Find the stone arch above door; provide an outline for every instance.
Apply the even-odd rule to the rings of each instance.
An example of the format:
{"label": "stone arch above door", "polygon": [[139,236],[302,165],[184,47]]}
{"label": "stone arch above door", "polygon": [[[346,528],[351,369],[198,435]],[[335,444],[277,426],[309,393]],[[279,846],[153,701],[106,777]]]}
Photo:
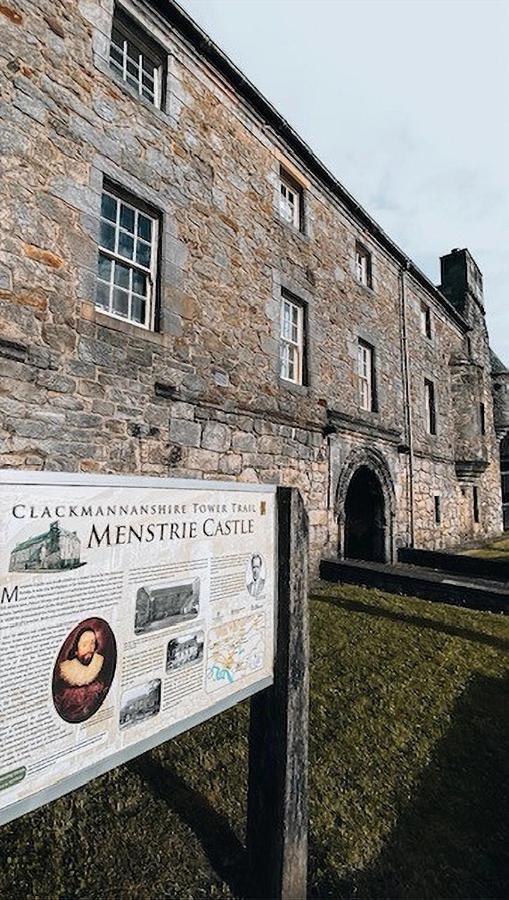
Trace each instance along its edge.
{"label": "stone arch above door", "polygon": [[382,453],[376,449],[365,447],[351,452],[345,461],[340,472],[336,491],[335,504],[335,512],[339,527],[339,555],[343,558],[345,547],[345,510],[346,500],[350,483],[355,473],[362,467],[368,468],[378,480],[384,499],[385,523],[385,557],[388,562],[392,562],[394,558],[394,520],[396,512],[396,497],[393,481],[389,467]]}

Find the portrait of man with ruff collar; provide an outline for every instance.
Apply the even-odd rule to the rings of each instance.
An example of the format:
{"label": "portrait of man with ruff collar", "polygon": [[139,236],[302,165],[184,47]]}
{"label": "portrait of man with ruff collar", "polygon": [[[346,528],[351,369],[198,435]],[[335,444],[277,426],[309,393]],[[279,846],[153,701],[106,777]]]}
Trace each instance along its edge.
{"label": "portrait of man with ruff collar", "polygon": [[116,665],[116,643],[112,630],[105,620],[98,618],[91,618],[80,623],[68,636],[62,646],[54,667],[53,680],[53,698],[55,707],[61,718],[70,723],[80,723],[90,718],[100,707],[106,698],[112,682]]}

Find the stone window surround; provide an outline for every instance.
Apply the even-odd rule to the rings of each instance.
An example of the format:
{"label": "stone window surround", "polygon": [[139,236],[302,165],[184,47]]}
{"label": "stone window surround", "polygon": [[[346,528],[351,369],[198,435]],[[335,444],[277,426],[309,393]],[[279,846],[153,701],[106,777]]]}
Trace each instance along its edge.
{"label": "stone window surround", "polygon": [[[161,288],[159,274],[159,270],[161,219],[161,212],[145,205],[139,198],[126,191],[115,184],[110,183],[107,179],[103,179],[103,195],[114,197],[117,203],[117,220],[114,224],[115,234],[120,232],[120,224],[118,218],[121,203],[133,210],[135,217],[140,214],[152,222],[150,246],[151,250],[149,264],[141,265],[135,257],[136,236],[133,242],[133,260],[123,257],[118,250],[102,247],[99,238],[98,245],[98,254],[110,260],[114,265],[119,264],[130,271],[143,273],[148,283],[148,289],[146,295],[146,309],[144,322],[136,322],[134,317],[127,316],[123,317],[111,310],[104,309],[96,302],[98,309],[103,313],[151,331],[158,330]],[[129,300],[134,293],[129,286],[128,294]]]}
{"label": "stone window surround", "polygon": [[[276,352],[274,356],[274,374],[280,388],[284,389],[291,393],[303,396],[307,396],[311,393],[313,381],[313,371],[312,367],[314,336],[314,296],[299,283],[287,277],[277,270],[273,270],[272,306],[274,311],[272,317],[272,336],[276,344]],[[283,289],[302,303],[305,310],[305,322],[304,353],[306,380],[305,384],[295,384],[281,377],[280,372],[279,350],[281,297]]]}
{"label": "stone window surround", "polygon": [[420,302],[421,332],[428,341],[432,342],[433,338],[432,315],[431,305],[422,300]]}
{"label": "stone window surround", "polygon": [[[281,291],[280,336],[279,340],[281,357],[280,361],[281,371],[286,366],[288,372],[287,376],[280,374],[281,379],[297,385],[305,385],[307,380],[306,361],[306,306],[294,295],[283,289]],[[284,323],[287,322],[286,310],[288,311],[290,319],[289,333],[285,333]],[[290,377],[290,367],[293,367],[295,378]],[[291,335],[294,327],[297,336]]]}
{"label": "stone window surround", "polygon": [[[173,57],[169,44],[168,39],[164,39],[163,33],[155,29],[150,18],[146,15],[138,3],[125,0],[121,3],[109,0],[110,8],[107,12],[103,10],[104,22],[101,29],[93,23],[93,59],[95,68],[124,93],[139,104],[166,125],[172,128],[176,125],[171,115],[171,103],[176,79],[174,74]],[[142,96],[121,77],[110,65],[109,60],[111,33],[114,11],[117,7],[129,17],[139,23],[141,28],[154,43],[158,44],[166,55],[166,63],[164,67],[164,75],[161,85],[161,93],[164,100],[164,108],[157,106]]]}
{"label": "stone window surround", "polygon": [[[153,36],[143,23],[139,24],[139,18],[134,18],[119,4],[115,2],[113,11],[110,50],[110,69],[125,85],[129,86],[135,96],[145,99],[149,104],[157,109],[164,111],[166,98],[168,59],[168,52]],[[143,97],[140,86],[137,91],[116,69],[111,60],[111,44],[113,44],[113,31],[116,28],[124,39],[130,41],[139,52],[149,59],[154,67],[154,83],[153,87],[154,97],[153,101]]]}
{"label": "stone window surround", "polygon": [[[374,293],[374,276],[373,253],[369,246],[362,240],[356,237],[354,247],[353,264],[352,268],[354,277],[356,284],[369,291]],[[357,255],[360,251],[367,259],[367,280],[363,281],[358,277],[357,268]]]}
{"label": "stone window surround", "polygon": [[[308,180],[297,168],[273,143],[271,147],[274,157],[274,163],[271,173],[273,181],[273,211],[275,220],[290,234],[302,240],[306,243],[310,243],[311,238],[310,219],[308,207],[308,193],[310,184]],[[283,217],[280,208],[280,185],[282,179],[294,184],[300,195],[300,226],[298,227]]]}
{"label": "stone window surround", "polygon": [[380,378],[381,342],[376,335],[372,332],[363,328],[358,328],[355,337],[355,347],[354,360],[355,372],[357,376],[358,355],[357,354],[359,341],[370,346],[373,350],[372,367],[373,391],[373,405],[371,410],[366,410],[360,407],[360,402],[357,402],[357,415],[368,422],[376,422],[379,420],[380,408],[380,395],[379,388]]}
{"label": "stone window surround", "polygon": [[[440,433],[439,424],[438,404],[436,379],[432,374],[425,372],[423,377],[422,388],[424,424],[425,428],[424,434],[427,439],[434,441]],[[434,432],[429,429],[430,422],[428,418],[427,398],[428,384],[432,386],[433,398],[433,412],[432,416],[434,427]]]}
{"label": "stone window surround", "polygon": [[[304,233],[305,231],[305,199],[304,190],[302,186],[287,168],[280,164],[278,183],[279,190],[278,201],[278,208],[279,218],[294,231]],[[294,205],[294,219],[291,220],[284,216],[281,210],[281,189],[283,185],[287,191],[292,192],[295,198]]]}
{"label": "stone window surround", "polygon": [[[91,168],[89,184],[84,191],[81,209],[81,223],[84,231],[92,237],[95,245],[94,259],[85,259],[76,263],[79,284],[78,297],[82,302],[81,315],[89,321],[93,321],[115,331],[120,331],[137,339],[165,346],[170,345],[174,335],[180,333],[181,318],[165,303],[165,290],[169,288],[179,289],[183,282],[183,265],[187,252],[185,245],[175,237],[176,226],[171,211],[166,203],[161,209],[161,197],[147,185],[103,157],[97,155]],[[160,224],[158,266],[158,282],[161,288],[157,304],[157,330],[150,330],[142,326],[115,318],[95,307],[95,287],[97,275],[97,253],[102,192],[104,181],[112,183],[137,198],[144,204],[160,213]]]}

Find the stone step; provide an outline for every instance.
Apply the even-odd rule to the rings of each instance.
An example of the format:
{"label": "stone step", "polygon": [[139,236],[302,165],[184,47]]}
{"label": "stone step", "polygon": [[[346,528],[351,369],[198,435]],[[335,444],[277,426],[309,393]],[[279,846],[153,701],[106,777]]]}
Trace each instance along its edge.
{"label": "stone step", "polygon": [[347,559],[328,558],[320,561],[320,577],[326,581],[355,584],[378,588],[391,593],[398,593],[469,608],[500,613],[509,611],[509,587],[498,582],[441,572],[420,566],[415,566],[402,563],[390,564]]}

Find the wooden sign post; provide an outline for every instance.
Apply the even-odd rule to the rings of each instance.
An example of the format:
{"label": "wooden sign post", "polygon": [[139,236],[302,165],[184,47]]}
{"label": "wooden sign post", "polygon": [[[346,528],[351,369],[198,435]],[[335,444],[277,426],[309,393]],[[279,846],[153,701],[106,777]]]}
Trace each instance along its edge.
{"label": "wooden sign post", "polygon": [[252,897],[282,900],[302,900],[306,897],[307,857],[308,784],[307,778],[309,682],[308,565],[308,530],[307,517],[299,491],[289,488],[277,488],[278,528],[278,612],[274,684],[251,698],[247,832],[247,846]]}

